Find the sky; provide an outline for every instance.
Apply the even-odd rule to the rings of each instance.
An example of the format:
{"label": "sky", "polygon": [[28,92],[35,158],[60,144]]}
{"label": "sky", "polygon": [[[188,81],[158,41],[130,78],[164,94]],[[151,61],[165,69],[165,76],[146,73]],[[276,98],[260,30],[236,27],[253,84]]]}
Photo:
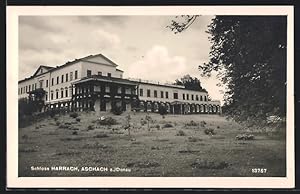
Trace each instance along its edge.
{"label": "sky", "polygon": [[146,80],[154,80],[162,83],[167,82],[172,82],[188,74],[201,80],[201,86],[207,90],[212,99],[218,100],[222,100],[223,96],[224,88],[216,85],[219,83],[215,73],[209,78],[200,76],[201,72],[198,70],[198,66],[208,61],[211,44],[208,39],[209,35],[206,31],[209,24],[214,16],[199,16],[195,22],[186,30],[180,33],[175,34],[167,27],[176,16],[115,16],[19,16],[19,79],[23,79],[32,75],[40,65],[44,65],[56,67],[69,61],[90,55],[101,53],[119,65],[118,68],[124,71],[123,78],[140,78]]}

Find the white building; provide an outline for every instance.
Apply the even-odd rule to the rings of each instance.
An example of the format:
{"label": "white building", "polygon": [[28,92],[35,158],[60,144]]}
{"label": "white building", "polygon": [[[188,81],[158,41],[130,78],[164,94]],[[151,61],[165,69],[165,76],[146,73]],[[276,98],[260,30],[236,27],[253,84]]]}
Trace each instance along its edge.
{"label": "white building", "polygon": [[123,110],[133,110],[158,112],[158,106],[167,106],[168,112],[176,114],[201,113],[221,113],[220,101],[208,101],[208,94],[205,90],[201,91],[197,91],[189,90],[182,86],[167,84],[162,84],[139,80],[123,79],[123,71],[118,69],[116,64],[101,54],[96,55],[92,55],[72,61],[56,67],[40,66],[32,76],[28,78],[19,81],[19,86],[18,90],[19,98],[29,98],[41,101],[45,110],[51,109],[82,110],[87,109],[91,110],[108,111],[115,106],[121,106]]}

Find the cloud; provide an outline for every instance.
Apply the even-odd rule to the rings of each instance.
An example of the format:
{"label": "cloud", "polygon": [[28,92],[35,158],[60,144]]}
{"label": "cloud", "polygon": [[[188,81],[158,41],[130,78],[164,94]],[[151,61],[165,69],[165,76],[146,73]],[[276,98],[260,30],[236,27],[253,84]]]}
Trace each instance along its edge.
{"label": "cloud", "polygon": [[[87,56],[87,55],[100,53],[106,50],[110,50],[115,51],[119,49],[121,42],[121,40],[119,36],[111,31],[105,30],[97,26],[83,26],[78,23],[69,22],[74,20],[74,18],[68,17],[39,17],[31,17],[32,21],[27,18],[20,17],[19,38],[19,58],[20,70],[19,75],[20,79],[30,76],[35,71],[38,66],[42,64],[44,65],[55,66],[63,64],[67,61],[77,58]],[[61,19],[61,22],[57,21]]]}
{"label": "cloud", "polygon": [[107,15],[105,16],[76,16],[75,19],[76,20],[80,23],[84,24],[99,25],[108,25],[112,24],[121,27],[123,27],[125,23],[130,18],[127,16],[119,16]]}
{"label": "cloud", "polygon": [[151,49],[147,51],[145,55],[139,60],[130,65],[128,69],[128,73],[129,77],[141,78],[145,79],[161,81],[173,81],[176,79],[181,77],[186,71],[186,59],[182,56],[171,56],[167,48],[163,46],[159,45],[154,45]]}

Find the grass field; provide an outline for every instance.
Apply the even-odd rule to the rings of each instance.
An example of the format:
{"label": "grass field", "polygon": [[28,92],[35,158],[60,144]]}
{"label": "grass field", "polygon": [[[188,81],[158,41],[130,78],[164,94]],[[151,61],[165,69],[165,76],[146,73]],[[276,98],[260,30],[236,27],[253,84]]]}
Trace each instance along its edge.
{"label": "grass field", "polygon": [[[151,176],[184,176],[188,177],[197,176],[205,177],[212,176],[228,177],[253,176],[285,176],[286,166],[285,139],[284,135],[276,136],[254,131],[246,131],[241,125],[217,115],[168,115],[164,118],[158,114],[150,114],[152,121],[149,122],[145,121],[146,113],[131,113],[130,127],[130,137],[128,134],[126,117],[127,113],[117,116],[107,113],[102,113],[96,116],[93,112],[86,113],[80,112],[78,121],[67,114],[41,120],[30,126],[19,129],[19,176]],[[32,170],[31,167],[50,167],[54,166],[79,167],[76,171]],[[101,116],[111,116],[119,123],[115,125],[99,125],[97,119]],[[81,171],[82,167],[104,167],[108,169],[112,168],[116,172],[106,171]],[[236,136],[245,133],[254,134],[254,140],[236,140]],[[265,173],[253,173],[252,169],[259,168],[266,169]],[[205,131],[213,131],[207,135]]]}

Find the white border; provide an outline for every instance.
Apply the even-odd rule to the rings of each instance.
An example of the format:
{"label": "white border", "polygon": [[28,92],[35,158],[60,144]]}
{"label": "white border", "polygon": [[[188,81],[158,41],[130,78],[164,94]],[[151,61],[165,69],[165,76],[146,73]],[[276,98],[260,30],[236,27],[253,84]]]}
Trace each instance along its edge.
{"label": "white border", "polygon": [[[141,6],[127,7],[113,6],[85,6],[83,7],[77,6],[9,6],[7,8],[7,106],[7,183],[7,188],[71,188],[112,188],[116,187],[121,188],[220,188],[293,188],[295,184],[294,138],[294,78],[294,17],[293,6],[153,6],[149,7]],[[288,54],[287,63],[287,140],[287,177],[278,178],[272,177],[62,177],[18,177],[18,126],[17,122],[18,114],[18,109],[17,105],[18,95],[18,16],[23,15],[185,15],[183,14],[198,15],[288,15],[288,31],[287,50]]]}

